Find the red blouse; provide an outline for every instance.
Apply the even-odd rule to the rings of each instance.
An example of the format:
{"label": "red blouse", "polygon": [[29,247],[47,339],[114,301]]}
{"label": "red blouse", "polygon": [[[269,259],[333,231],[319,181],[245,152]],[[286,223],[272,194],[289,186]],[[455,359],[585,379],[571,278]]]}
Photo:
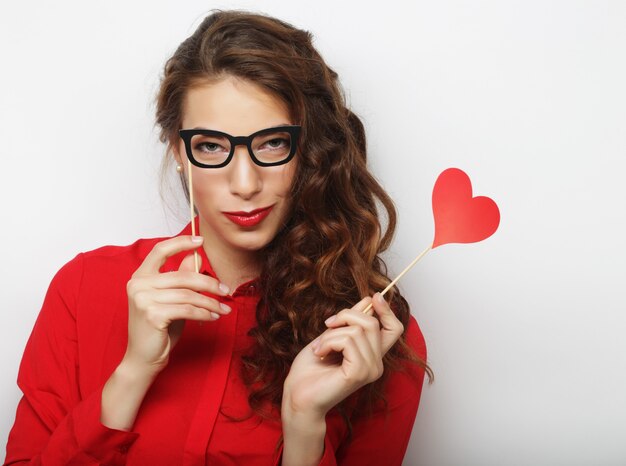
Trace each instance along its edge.
{"label": "red blouse", "polygon": [[[263,420],[256,415],[238,423],[228,418],[248,414],[247,391],[239,375],[240,354],[253,342],[246,332],[255,324],[255,308],[260,296],[256,279],[241,285],[228,297],[215,297],[231,306],[233,312],[213,322],[187,321],[181,339],[171,353],[168,365],[158,376],[144,398],[131,432],[108,428],[100,423],[101,389],[125,354],[127,343],[128,308],[126,283],[155,244],[165,238],[139,239],[129,246],[107,246],[80,254],[61,268],[52,281],[25,349],[16,381],[23,393],[17,408],[15,422],[8,438],[5,464],[68,465],[280,465],[282,449],[274,449],[281,434],[281,423]],[[420,384],[404,373],[394,373],[385,388],[389,408],[377,410],[373,417],[353,422],[353,437],[350,443],[345,442],[346,431],[343,420],[334,409],[328,413],[324,455],[319,465],[401,465],[407,446],[419,403],[424,372],[413,367]],[[415,320],[412,316],[407,331],[408,342],[422,358],[426,356],[425,341]],[[168,258],[161,271],[176,270],[187,251]],[[216,277],[202,248],[198,248],[203,264],[201,272]],[[179,234],[191,234],[189,223]]]}

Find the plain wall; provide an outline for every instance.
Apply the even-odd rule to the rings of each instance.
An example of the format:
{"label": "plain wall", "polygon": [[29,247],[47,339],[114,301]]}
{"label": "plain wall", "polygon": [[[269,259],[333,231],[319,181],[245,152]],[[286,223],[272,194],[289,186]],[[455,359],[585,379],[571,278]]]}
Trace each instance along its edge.
{"label": "plain wall", "polygon": [[314,33],[316,45],[342,80],[349,103],[366,124],[371,168],[396,201],[400,216],[396,239],[386,258],[394,276],[433,240],[433,226],[430,197],[436,176],[446,167],[460,167],[471,176],[476,194],[491,196],[500,206],[502,221],[498,232],[486,241],[470,245],[445,245],[429,253],[400,283],[427,340],[435,384],[425,386],[405,465],[626,465],[626,344],[625,251],[626,223],[626,3],[617,1],[337,2],[250,1],[246,2],[1,2],[0,7],[0,145],[1,255],[0,444],[5,445],[20,394],[15,382],[20,359],[49,282],[56,271],[79,252],[107,244],[128,244],[137,238],[173,234],[186,222],[184,206],[172,199],[173,211],[166,209],[159,195],[158,169],[163,150],[154,130],[154,98],[163,64],[211,8],[245,8],[270,13]]}

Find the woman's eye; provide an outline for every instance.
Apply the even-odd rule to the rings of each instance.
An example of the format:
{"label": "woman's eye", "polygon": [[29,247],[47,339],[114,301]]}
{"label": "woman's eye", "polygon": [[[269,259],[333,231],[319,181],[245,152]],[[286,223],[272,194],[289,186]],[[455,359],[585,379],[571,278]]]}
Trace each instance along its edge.
{"label": "woman's eye", "polygon": [[216,152],[221,151],[219,150],[224,148],[220,145],[216,143],[208,142],[204,142],[199,144],[198,144],[197,148],[204,151],[209,152]]}
{"label": "woman's eye", "polygon": [[275,138],[268,141],[264,144],[267,144],[271,149],[280,148],[284,147],[287,143],[286,139],[279,138]]}

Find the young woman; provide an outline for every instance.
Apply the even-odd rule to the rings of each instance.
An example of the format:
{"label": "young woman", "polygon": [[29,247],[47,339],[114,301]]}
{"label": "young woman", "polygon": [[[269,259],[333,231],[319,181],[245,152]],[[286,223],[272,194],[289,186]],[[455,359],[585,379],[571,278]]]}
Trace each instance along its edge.
{"label": "young woman", "polygon": [[[24,353],[17,380],[23,394],[7,446],[6,464],[251,465],[401,465],[419,403],[424,373],[429,373],[424,340],[407,304],[395,287],[387,295],[389,303],[377,293],[390,282],[379,254],[389,246],[397,219],[392,201],[367,170],[364,127],[347,107],[337,77],[312,46],[310,34],[272,17],[235,11],[211,13],[166,63],[157,101],[157,118],[168,161],[173,161],[186,189],[190,172],[197,217],[174,238],[141,239],[128,246],[107,246],[77,255],[54,276]],[[389,224],[383,230],[376,206],[384,208]]]}

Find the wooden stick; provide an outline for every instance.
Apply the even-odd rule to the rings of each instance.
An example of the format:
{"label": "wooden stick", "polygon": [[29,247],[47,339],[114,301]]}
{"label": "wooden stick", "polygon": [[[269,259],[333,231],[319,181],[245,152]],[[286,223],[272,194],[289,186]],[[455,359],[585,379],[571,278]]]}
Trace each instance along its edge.
{"label": "wooden stick", "polygon": [[[191,163],[189,162],[187,163],[188,169],[188,184],[190,204],[190,215],[191,219],[192,235],[196,237],[196,231],[195,224],[193,188]],[[194,256],[195,270],[197,274],[199,271],[199,258],[198,253],[196,248],[194,251]]]}
{"label": "wooden stick", "polygon": [[[432,246],[433,245],[429,246],[416,257],[397,277],[381,292],[381,295],[384,296],[388,290],[392,288],[399,280],[402,276],[406,273],[429,251],[431,250]],[[372,308],[372,302],[361,312],[366,313]]]}

